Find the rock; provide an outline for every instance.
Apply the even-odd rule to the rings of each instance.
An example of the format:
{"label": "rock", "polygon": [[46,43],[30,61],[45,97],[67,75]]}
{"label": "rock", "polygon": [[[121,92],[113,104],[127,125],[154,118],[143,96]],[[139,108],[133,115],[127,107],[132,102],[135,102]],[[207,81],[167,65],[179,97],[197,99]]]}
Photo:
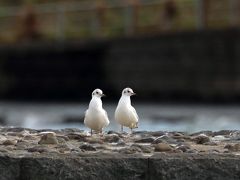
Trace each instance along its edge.
{"label": "rock", "polygon": [[220,136],[218,135],[224,136],[229,135],[234,131],[230,130],[220,130],[222,131],[213,132],[213,136]]}
{"label": "rock", "polygon": [[173,144],[177,144],[177,141],[174,139],[166,135],[163,135],[163,136],[156,138],[152,143],[152,144],[165,143]]}
{"label": "rock", "polygon": [[231,132],[230,135],[229,135],[231,140],[240,140],[240,131],[233,131],[235,132]]}
{"label": "rock", "polygon": [[76,133],[83,133],[84,131],[77,128],[64,128],[66,129],[62,129],[61,132],[65,133],[63,134]]}
{"label": "rock", "polygon": [[95,148],[101,150],[109,150],[108,146],[104,145],[98,145],[100,146],[96,146]]}
{"label": "rock", "polygon": [[65,138],[61,137],[57,137],[57,139],[58,143],[65,144],[66,143]]}
{"label": "rock", "polygon": [[186,153],[195,154],[200,153],[195,149],[190,149],[186,151]]}
{"label": "rock", "polygon": [[181,143],[187,141],[184,139],[177,139],[176,141],[177,143]]}
{"label": "rock", "polygon": [[173,150],[173,148],[167,144],[165,143],[159,143],[154,146],[155,147],[155,151],[158,152],[168,152]]}
{"label": "rock", "polygon": [[25,140],[37,140],[38,138],[38,137],[30,135],[27,135],[22,138]]}
{"label": "rock", "polygon": [[5,153],[10,152],[4,147],[0,147],[0,151],[1,153]]}
{"label": "rock", "polygon": [[216,149],[211,149],[207,151],[208,153],[212,154],[216,154],[220,153],[220,151]]}
{"label": "rock", "polygon": [[147,131],[136,131],[131,134],[135,137],[141,138],[145,138],[152,137],[152,135]]}
{"label": "rock", "polygon": [[203,135],[203,134],[207,136],[212,136],[215,134],[211,131],[199,131],[201,132],[194,133],[189,136],[196,136]]}
{"label": "rock", "polygon": [[84,144],[79,147],[79,148],[85,151],[96,151],[96,148],[91,145],[87,144]]}
{"label": "rock", "polygon": [[27,151],[30,152],[37,152],[41,153],[45,152],[49,152],[49,151],[46,147],[42,146],[33,146],[35,147],[28,148]]}
{"label": "rock", "polygon": [[69,141],[70,140],[68,136],[62,135],[56,135],[57,139],[63,139],[65,141]]}
{"label": "rock", "polygon": [[120,139],[120,137],[116,134],[109,134],[104,136],[104,141],[110,143],[118,142]]}
{"label": "rock", "polygon": [[118,152],[124,154],[133,154],[139,152],[139,153],[142,152],[141,148],[136,146],[129,146],[131,147],[126,147],[119,150]]}
{"label": "rock", "polygon": [[210,141],[210,138],[204,134],[201,134],[193,138],[193,142],[194,141],[198,144],[203,144]]}
{"label": "rock", "polygon": [[215,142],[207,142],[205,143],[204,144],[204,145],[215,146],[219,145]]}
{"label": "rock", "polygon": [[6,146],[6,148],[8,151],[12,151],[16,150],[16,147],[14,146]]}
{"label": "rock", "polygon": [[221,135],[217,135],[211,138],[212,141],[220,141],[229,140],[229,138],[224,137],[226,136]]}
{"label": "rock", "polygon": [[165,140],[160,137],[158,138],[156,138],[152,143],[152,144],[165,143],[166,143],[166,140]]}
{"label": "rock", "polygon": [[71,148],[66,144],[59,144],[58,146],[57,144],[56,150],[57,148],[60,153],[64,153],[68,151],[71,151]]}
{"label": "rock", "polygon": [[31,144],[27,141],[25,141],[21,140],[20,142],[19,140],[15,146],[16,146],[16,149],[20,150],[24,150]]}
{"label": "rock", "polygon": [[101,138],[92,136],[91,137],[87,137],[85,140],[85,142],[87,142],[91,144],[103,144],[103,140]]}
{"label": "rock", "polygon": [[153,150],[151,146],[147,145],[144,145],[134,144],[132,145],[131,146],[131,147],[135,147],[140,148],[143,153],[151,153]]}
{"label": "rock", "polygon": [[17,142],[17,140],[5,140],[2,144],[6,146],[11,145],[15,145]]}
{"label": "rock", "polygon": [[187,152],[190,148],[191,150],[190,146],[184,145],[180,145],[182,146],[177,147],[177,149],[182,151],[183,152]]}
{"label": "rock", "polygon": [[240,151],[240,143],[236,143],[238,144],[230,145],[232,144],[227,144],[224,148],[229,150],[230,151],[234,152],[239,151]]}
{"label": "rock", "polygon": [[107,134],[116,134],[121,138],[125,135],[127,135],[127,133],[125,132],[120,133],[116,131],[108,131]]}
{"label": "rock", "polygon": [[147,138],[142,138],[138,140],[135,140],[135,143],[150,143],[154,142],[155,138],[151,137],[145,137]]}
{"label": "rock", "polygon": [[65,135],[71,140],[85,141],[85,140],[87,136],[87,135],[80,133],[69,133]]}
{"label": "rock", "polygon": [[152,131],[154,132],[149,132],[149,134],[155,137],[157,137],[162,136],[166,134],[166,132],[162,131]]}
{"label": "rock", "polygon": [[51,133],[48,133],[43,135],[38,143],[39,144],[58,144],[58,141],[55,134]]}
{"label": "rock", "polygon": [[123,141],[125,140],[120,139],[118,143],[117,142],[116,146],[125,146],[127,144]]}

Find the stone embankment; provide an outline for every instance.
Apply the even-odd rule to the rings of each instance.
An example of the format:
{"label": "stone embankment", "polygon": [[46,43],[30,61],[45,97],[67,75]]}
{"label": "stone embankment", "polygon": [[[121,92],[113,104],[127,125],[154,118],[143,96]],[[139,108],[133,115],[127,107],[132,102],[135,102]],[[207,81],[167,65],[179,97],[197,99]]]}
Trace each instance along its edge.
{"label": "stone embankment", "polygon": [[95,134],[91,136],[82,130],[76,129],[50,130],[39,130],[20,128],[12,128],[2,127],[0,130],[0,180],[24,180],[79,179],[142,179],[146,180],[157,179],[228,179],[240,179],[240,131],[228,131],[228,130],[216,132],[206,131],[192,134],[188,134],[183,132],[168,132],[156,131],[158,132],[137,131],[132,134],[122,133],[111,131],[107,132],[103,135]]}

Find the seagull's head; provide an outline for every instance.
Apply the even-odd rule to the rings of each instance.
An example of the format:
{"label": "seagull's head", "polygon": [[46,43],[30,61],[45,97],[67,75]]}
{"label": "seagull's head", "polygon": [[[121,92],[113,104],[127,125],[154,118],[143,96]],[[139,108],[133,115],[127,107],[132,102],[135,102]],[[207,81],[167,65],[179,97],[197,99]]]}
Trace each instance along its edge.
{"label": "seagull's head", "polygon": [[136,95],[136,92],[135,94],[131,88],[125,88],[124,90],[123,88],[122,95],[129,96]]}
{"label": "seagull's head", "polygon": [[104,95],[101,89],[95,89],[92,93],[92,97],[99,97],[100,98],[105,96],[105,93]]}

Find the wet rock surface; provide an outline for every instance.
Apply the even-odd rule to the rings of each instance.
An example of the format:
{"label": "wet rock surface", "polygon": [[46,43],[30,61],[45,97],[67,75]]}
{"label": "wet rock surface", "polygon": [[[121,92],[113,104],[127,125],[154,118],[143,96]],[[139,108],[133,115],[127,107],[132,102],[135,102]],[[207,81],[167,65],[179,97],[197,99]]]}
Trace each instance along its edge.
{"label": "wet rock surface", "polygon": [[19,180],[26,179],[157,179],[189,179],[239,179],[240,155],[240,131],[221,131],[217,132],[203,131],[198,133],[190,134],[182,132],[165,132],[159,131],[155,132],[137,131],[131,134],[111,131],[100,134],[93,134],[92,136],[88,133],[78,129],[49,130],[39,130],[20,128],[6,128],[2,127],[0,130],[0,171],[1,175],[0,179],[8,180],[13,179]]}

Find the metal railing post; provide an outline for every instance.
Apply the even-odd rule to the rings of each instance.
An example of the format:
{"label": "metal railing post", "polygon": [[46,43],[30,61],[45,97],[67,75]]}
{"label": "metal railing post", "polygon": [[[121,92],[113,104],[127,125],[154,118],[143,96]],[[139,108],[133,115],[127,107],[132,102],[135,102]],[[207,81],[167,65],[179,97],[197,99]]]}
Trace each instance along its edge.
{"label": "metal railing post", "polygon": [[62,5],[58,5],[57,8],[57,20],[56,24],[57,22],[56,29],[56,36],[59,41],[64,41],[65,39],[65,7]]}
{"label": "metal railing post", "polygon": [[126,35],[130,35],[134,33],[133,20],[133,9],[132,5],[129,4],[125,7],[124,12],[124,27],[125,33]]}
{"label": "metal railing post", "polygon": [[239,25],[239,21],[238,21],[240,6],[239,0],[229,0],[229,22],[230,26],[231,26],[235,27]]}
{"label": "metal railing post", "polygon": [[204,20],[205,22],[204,18],[205,20],[204,15],[204,0],[194,0],[192,1],[196,1],[196,29],[199,30],[203,29],[205,28],[205,24]]}

